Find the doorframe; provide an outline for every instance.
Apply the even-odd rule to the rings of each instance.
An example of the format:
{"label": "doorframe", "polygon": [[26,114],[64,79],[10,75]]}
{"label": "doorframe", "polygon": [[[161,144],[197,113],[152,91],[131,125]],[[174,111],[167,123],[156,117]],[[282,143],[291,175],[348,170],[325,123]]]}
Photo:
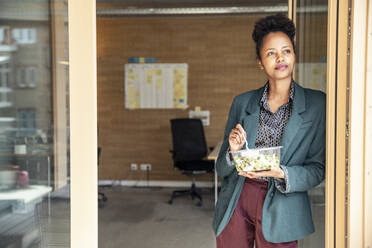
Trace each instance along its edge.
{"label": "doorframe", "polygon": [[[372,0],[350,0],[346,1],[334,0],[328,0],[327,68],[327,123],[326,152],[326,191],[325,248],[366,247],[372,246],[372,214],[370,210],[372,206],[372,199],[368,197],[372,189],[372,153],[366,150],[372,146],[372,128],[366,128],[372,126],[372,85],[366,82],[372,82]],[[289,16],[295,20],[296,16],[295,6],[296,0],[289,0]]]}
{"label": "doorframe", "polygon": [[328,0],[328,20],[327,53],[327,127],[327,131],[326,180],[326,247],[346,248],[347,231],[346,229],[347,223],[347,206],[346,202],[347,188],[346,184],[347,152],[347,139],[349,111],[348,100],[348,34],[349,8],[348,1]]}
{"label": "doorframe", "polygon": [[326,247],[372,247],[372,214],[370,210],[372,206],[372,200],[369,196],[372,189],[372,153],[367,151],[372,145],[372,131],[370,127],[372,123],[372,86],[366,82],[372,82],[372,19],[372,0],[351,0],[347,1],[329,0],[328,27],[327,82],[327,107],[329,120],[327,124],[328,131],[334,128],[334,132],[327,132],[327,170],[326,215]]}
{"label": "doorframe", "polygon": [[350,144],[348,152],[349,158],[348,193],[348,210],[347,241],[348,247],[372,247],[372,215],[371,211],[372,205],[372,200],[370,196],[372,188],[372,155],[371,151],[372,141],[372,132],[371,128],[372,122],[372,89],[371,85],[372,79],[372,0],[353,0],[351,11],[351,23],[350,68]]}
{"label": "doorframe", "polygon": [[[326,107],[327,111],[326,130],[326,168],[325,191],[325,248],[344,248],[346,244],[346,216],[347,210],[345,202],[346,192],[346,130],[348,107],[344,104],[336,104],[339,103],[346,103],[347,98],[347,70],[348,66],[347,62],[348,36],[348,1],[328,0],[328,7],[327,54],[327,94]],[[296,19],[297,0],[288,0],[288,15],[295,23]]]}
{"label": "doorframe", "polygon": [[[325,248],[335,247],[340,248],[346,247],[346,237],[348,237],[349,247],[354,247],[355,242],[363,242],[363,245],[371,245],[371,239],[367,234],[371,231],[372,215],[367,211],[372,205],[371,200],[366,196],[371,188],[372,165],[371,156],[366,149],[372,143],[371,130],[367,130],[367,124],[372,124],[372,117],[371,86],[367,86],[367,79],[371,80],[371,58],[364,54],[364,60],[362,68],[364,77],[361,82],[355,66],[351,71],[351,118],[356,121],[351,125],[350,138],[359,145],[362,158],[360,166],[356,167],[358,160],[350,157],[350,178],[349,188],[346,188],[346,136],[349,131],[346,127],[348,114],[347,104],[336,104],[346,102],[347,93],[348,67],[347,43],[348,31],[348,1],[328,0],[328,7],[327,76],[327,114],[326,165],[326,240]],[[68,0],[69,40],[70,107],[71,161],[71,248],[88,247],[97,248],[98,244],[97,173],[97,115],[96,20],[96,0]],[[353,47],[351,51],[351,64],[359,63],[361,59],[355,56],[360,44],[364,44],[367,54],[371,54],[371,27],[366,24],[371,18],[371,0],[353,0],[353,16],[352,23],[356,25],[360,20],[370,32],[363,33],[352,32]],[[347,189],[351,193],[347,196],[357,198],[362,204],[360,209],[354,209],[354,204],[348,209],[345,203]],[[352,172],[362,169],[362,185]],[[346,230],[346,221],[361,215],[362,217],[356,222],[350,222]],[[356,102],[361,102],[363,107],[361,111],[352,111],[358,106]],[[291,11],[295,15],[292,7],[295,0],[288,0],[288,5]],[[367,13],[367,18],[361,19],[360,13]],[[351,151],[349,146],[348,154],[352,156]],[[362,135],[359,134],[362,126]],[[361,91],[358,87],[364,87]],[[358,122],[360,117],[362,122]]]}
{"label": "doorframe", "polygon": [[98,204],[97,199],[98,195],[97,182],[97,98],[96,37],[96,0],[68,0],[69,48],[70,115],[71,179],[71,247],[76,248],[87,247],[94,248],[98,248]]}

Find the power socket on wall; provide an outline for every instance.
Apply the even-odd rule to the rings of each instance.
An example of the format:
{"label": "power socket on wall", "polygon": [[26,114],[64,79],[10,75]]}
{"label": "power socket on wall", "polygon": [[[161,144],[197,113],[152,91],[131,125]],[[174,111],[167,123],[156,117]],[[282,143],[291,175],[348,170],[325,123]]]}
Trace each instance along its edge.
{"label": "power socket on wall", "polygon": [[151,168],[151,164],[147,163],[142,163],[144,164],[140,164],[140,168],[142,171],[146,171],[149,170],[150,172]]}
{"label": "power socket on wall", "polygon": [[131,162],[130,167],[132,171],[136,171],[138,168],[136,163],[132,163]]}

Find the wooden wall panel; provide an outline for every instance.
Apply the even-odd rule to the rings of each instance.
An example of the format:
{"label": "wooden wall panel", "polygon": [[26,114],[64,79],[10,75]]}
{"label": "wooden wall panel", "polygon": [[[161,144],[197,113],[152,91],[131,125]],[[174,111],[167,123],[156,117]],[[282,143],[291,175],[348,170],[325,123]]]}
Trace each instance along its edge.
{"label": "wooden wall panel", "polygon": [[[140,171],[130,172],[130,163],[151,163],[150,180],[189,180],[173,169],[173,165],[169,151],[171,147],[170,119],[180,117],[188,117],[188,111],[198,106],[211,112],[210,125],[205,130],[208,146],[213,146],[222,139],[227,116],[233,97],[238,94],[261,86],[265,83],[266,77],[258,68],[255,57],[255,48],[251,36],[254,22],[262,16],[220,16],[194,17],[122,17],[118,18],[98,17],[97,22],[98,111],[99,139],[99,145],[102,149],[99,170],[99,179],[138,179],[145,176]],[[187,63],[189,67],[188,94],[188,110],[127,110],[124,106],[124,66],[130,56],[156,57],[158,63]]]}

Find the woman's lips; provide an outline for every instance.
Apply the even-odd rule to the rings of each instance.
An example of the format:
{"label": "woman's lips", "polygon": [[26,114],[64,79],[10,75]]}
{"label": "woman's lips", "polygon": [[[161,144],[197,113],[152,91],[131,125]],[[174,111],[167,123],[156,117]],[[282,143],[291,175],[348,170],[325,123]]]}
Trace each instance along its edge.
{"label": "woman's lips", "polygon": [[279,65],[274,68],[277,70],[283,70],[287,69],[288,66],[286,65]]}

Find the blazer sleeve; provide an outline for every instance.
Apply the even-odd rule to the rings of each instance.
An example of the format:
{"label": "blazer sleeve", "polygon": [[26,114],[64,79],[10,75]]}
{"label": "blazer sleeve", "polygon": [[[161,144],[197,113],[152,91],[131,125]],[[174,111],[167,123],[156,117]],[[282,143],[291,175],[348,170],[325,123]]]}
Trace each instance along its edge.
{"label": "blazer sleeve", "polygon": [[326,115],[325,106],[322,106],[322,109],[320,111],[320,118],[318,119],[317,126],[314,127],[316,131],[315,135],[312,141],[304,162],[300,165],[282,166],[283,170],[285,170],[287,176],[285,193],[301,192],[309,190],[313,188],[319,184],[324,180],[325,176],[325,150],[326,128]]}
{"label": "blazer sleeve", "polygon": [[235,97],[229,112],[228,118],[224,133],[224,140],[221,147],[216,163],[216,165],[217,175],[223,178],[228,177],[231,173],[236,172],[235,166],[234,165],[232,161],[230,160],[228,152],[229,145],[228,138],[230,132],[232,128],[234,128],[238,122],[239,121],[238,110],[237,98]]}

